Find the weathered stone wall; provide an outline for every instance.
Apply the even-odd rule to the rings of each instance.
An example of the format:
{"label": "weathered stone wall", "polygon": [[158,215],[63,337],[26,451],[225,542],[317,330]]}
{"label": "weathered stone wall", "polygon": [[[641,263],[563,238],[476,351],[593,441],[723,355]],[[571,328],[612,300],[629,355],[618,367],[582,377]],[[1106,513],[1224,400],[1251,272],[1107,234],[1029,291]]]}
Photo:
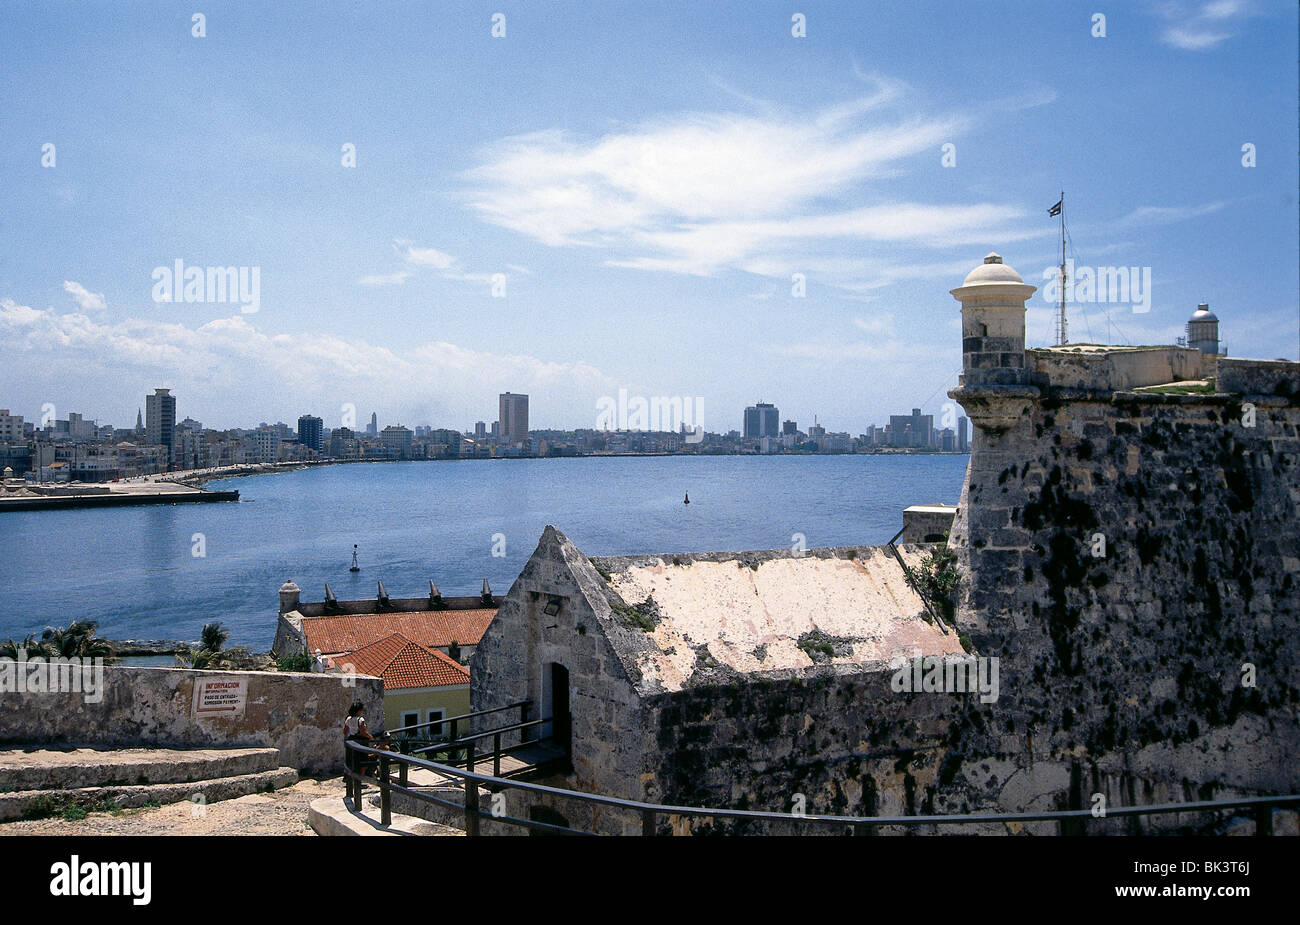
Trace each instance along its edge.
{"label": "weathered stone wall", "polygon": [[922,544],[941,541],[951,531],[956,508],[948,507],[922,505],[906,508],[903,513],[903,530],[897,542],[904,544]]}
{"label": "weathered stone wall", "polygon": [[1122,390],[1186,380],[1196,380],[1206,375],[1205,357],[1199,349],[1171,346],[1158,346],[1135,348],[1106,348],[1080,346],[1026,350],[1026,359],[1030,368],[1049,379],[1053,385],[1084,389]]}
{"label": "weathered stone wall", "polygon": [[[343,769],[342,722],[351,703],[362,701],[370,730],[383,728],[383,681],[363,676],[350,676],[353,686],[346,686],[339,677],[315,674],[256,672],[211,672],[180,669],[105,666],[103,698],[91,704],[82,693],[0,693],[0,745],[39,745],[165,747],[269,746],[281,749],[281,764],[311,774],[335,773]],[[193,717],[193,695],[196,678],[247,679],[247,701],[243,717]]]}
{"label": "weathered stone wall", "polygon": [[[1257,399],[1255,425],[1244,427],[1241,398],[1129,393],[1091,400],[1039,399],[1019,426],[1000,434],[978,430],[953,535],[964,577],[958,620],[979,653],[1001,658],[1001,696],[986,728],[956,727],[949,744],[955,784],[1008,810],[1025,809],[1035,792],[1007,792],[971,761],[1002,750],[1017,770],[1055,768],[1045,780],[1071,808],[1088,807],[1091,793],[1105,793],[1112,804],[1148,803],[1266,792],[1294,792],[1300,788],[1297,633],[1300,621],[1300,409],[1279,398]],[[1242,684],[1248,665],[1253,666],[1255,687]]]}
{"label": "weathered stone wall", "polygon": [[[554,528],[548,527],[533,555],[517,579],[471,659],[471,710],[496,709],[525,699],[534,702],[541,718],[553,716],[547,673],[554,662],[569,669],[572,734],[572,773],[547,783],[629,799],[645,798],[648,730],[629,670],[609,642],[606,634],[639,632],[619,625],[606,599],[610,592],[588,560],[565,551]],[[578,807],[557,804],[552,808],[579,826],[582,816],[572,817]],[[505,713],[479,720],[476,730],[502,724]],[[553,617],[542,609],[554,598],[561,604]]]}

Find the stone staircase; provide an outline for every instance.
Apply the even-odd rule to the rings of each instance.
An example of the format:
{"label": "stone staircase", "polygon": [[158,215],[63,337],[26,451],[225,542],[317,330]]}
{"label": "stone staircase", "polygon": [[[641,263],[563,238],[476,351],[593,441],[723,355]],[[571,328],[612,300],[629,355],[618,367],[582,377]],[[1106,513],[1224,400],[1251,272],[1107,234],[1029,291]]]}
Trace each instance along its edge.
{"label": "stone staircase", "polygon": [[157,748],[88,749],[8,748],[0,749],[0,822],[54,815],[73,805],[89,810],[113,806],[125,808],[189,801],[205,804],[289,786],[299,781],[296,769],[280,766],[278,748],[161,749]]}

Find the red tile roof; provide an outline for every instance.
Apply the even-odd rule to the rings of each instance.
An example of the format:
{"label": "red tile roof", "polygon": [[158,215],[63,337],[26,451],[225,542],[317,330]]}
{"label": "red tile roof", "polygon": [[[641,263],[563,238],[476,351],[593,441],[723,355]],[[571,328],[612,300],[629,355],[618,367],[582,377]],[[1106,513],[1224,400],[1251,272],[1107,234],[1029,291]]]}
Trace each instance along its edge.
{"label": "red tile roof", "polygon": [[302,618],[302,625],[309,653],[318,649],[325,654],[351,652],[397,633],[425,648],[440,648],[449,646],[453,641],[461,645],[477,645],[496,612],[494,608],[484,609],[406,612],[381,614],[341,615]]}
{"label": "red tile roof", "polygon": [[351,663],[354,672],[383,678],[385,691],[415,688],[469,684],[470,678],[469,670],[440,652],[427,649],[415,643],[397,632],[379,641],[333,660],[340,669]]}

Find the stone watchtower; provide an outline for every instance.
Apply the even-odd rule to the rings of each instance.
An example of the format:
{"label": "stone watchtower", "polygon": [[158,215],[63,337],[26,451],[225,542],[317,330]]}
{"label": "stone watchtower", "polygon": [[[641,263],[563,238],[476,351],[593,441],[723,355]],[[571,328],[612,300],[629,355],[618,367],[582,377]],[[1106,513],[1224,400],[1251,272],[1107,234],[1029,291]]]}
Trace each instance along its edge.
{"label": "stone watchtower", "polygon": [[1032,400],[1041,394],[1032,379],[1025,357],[1026,302],[1037,289],[1025,283],[1017,271],[1003,263],[1000,255],[992,253],[967,275],[962,285],[950,292],[962,305],[962,333],[963,367],[959,387],[947,394],[964,406],[978,433],[998,434],[1008,430],[1024,417]]}
{"label": "stone watchtower", "polygon": [[1219,332],[1219,321],[1214,313],[1210,311],[1208,303],[1200,303],[1186,324],[1187,342],[1189,347],[1201,350],[1203,354],[1212,355],[1220,355]]}

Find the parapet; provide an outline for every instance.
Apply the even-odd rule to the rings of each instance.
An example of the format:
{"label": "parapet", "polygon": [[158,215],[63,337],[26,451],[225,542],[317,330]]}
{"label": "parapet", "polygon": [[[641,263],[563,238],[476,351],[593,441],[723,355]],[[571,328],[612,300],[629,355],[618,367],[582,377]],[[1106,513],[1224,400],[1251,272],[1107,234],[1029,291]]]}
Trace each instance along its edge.
{"label": "parapet", "polygon": [[1218,357],[1217,389],[1221,392],[1256,396],[1265,395],[1293,399],[1300,397],[1300,363],[1283,360],[1265,360]]}
{"label": "parapet", "polygon": [[1083,344],[1027,349],[1027,363],[1032,370],[1046,377],[1049,387],[1106,391],[1124,391],[1143,387],[1170,383],[1202,380],[1208,374],[1201,350],[1170,345],[1157,346],[1121,347]]}

